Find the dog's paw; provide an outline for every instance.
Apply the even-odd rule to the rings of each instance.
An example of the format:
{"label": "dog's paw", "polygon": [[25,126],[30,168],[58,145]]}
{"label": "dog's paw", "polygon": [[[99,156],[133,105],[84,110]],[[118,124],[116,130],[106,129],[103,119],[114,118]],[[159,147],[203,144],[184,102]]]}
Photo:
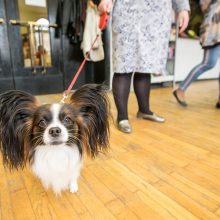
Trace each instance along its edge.
{"label": "dog's paw", "polygon": [[70,192],[72,193],[76,193],[78,190],[78,185],[76,181],[74,183],[73,181],[70,185]]}

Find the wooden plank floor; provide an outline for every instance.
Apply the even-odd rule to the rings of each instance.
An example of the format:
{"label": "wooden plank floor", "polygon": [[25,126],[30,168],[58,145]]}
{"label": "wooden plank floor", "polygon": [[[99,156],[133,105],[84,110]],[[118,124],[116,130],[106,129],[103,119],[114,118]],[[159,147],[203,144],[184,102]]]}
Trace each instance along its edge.
{"label": "wooden plank floor", "polygon": [[[133,92],[129,98],[129,114],[134,131],[130,135],[121,133],[115,128],[113,119],[111,122],[111,136],[110,141],[111,149],[109,153],[94,160],[86,159],[79,182],[79,191],[75,195],[65,191],[61,197],[57,197],[50,191],[45,191],[39,181],[28,170],[9,172],[0,163],[0,219],[4,220],[9,219],[23,220],[38,219],[36,220],[49,219],[67,220],[74,219],[91,219],[100,220],[117,219],[132,220],[139,219],[150,220],[163,219],[167,220],[178,219],[188,220],[199,219],[211,220],[220,219],[220,110],[214,108],[218,94],[218,85],[217,80],[193,83],[188,92],[188,99],[189,107],[183,108],[177,105],[172,95],[172,88],[161,88],[153,89],[151,97],[152,109],[167,119],[166,123],[162,124],[136,119],[137,104]],[[60,100],[61,94],[37,97],[43,102],[54,102]],[[116,112],[111,94],[108,94],[112,103],[111,108],[114,117]]]}

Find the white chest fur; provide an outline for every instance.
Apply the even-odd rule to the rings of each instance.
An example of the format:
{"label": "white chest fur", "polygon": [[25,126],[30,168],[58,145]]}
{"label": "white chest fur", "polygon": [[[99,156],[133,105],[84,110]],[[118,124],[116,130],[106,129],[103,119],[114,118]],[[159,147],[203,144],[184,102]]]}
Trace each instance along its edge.
{"label": "white chest fur", "polygon": [[77,182],[77,178],[79,177],[82,164],[82,159],[77,146],[71,146],[71,147],[64,145],[46,146],[38,146],[36,150],[34,155],[34,159],[33,163],[31,167],[34,174],[41,179],[43,186],[47,188],[51,187],[56,194],[58,194],[63,190],[70,188],[70,192],[76,192],[78,189]]}

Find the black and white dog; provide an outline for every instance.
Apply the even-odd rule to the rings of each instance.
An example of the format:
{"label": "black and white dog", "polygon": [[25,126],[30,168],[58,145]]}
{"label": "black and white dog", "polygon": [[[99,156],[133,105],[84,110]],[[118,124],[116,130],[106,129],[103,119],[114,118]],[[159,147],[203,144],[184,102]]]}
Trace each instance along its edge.
{"label": "black and white dog", "polygon": [[41,105],[35,97],[25,92],[15,90],[6,92],[0,95],[0,128],[1,150],[3,157],[3,164],[11,168],[23,168],[28,160],[33,173],[39,178],[46,189],[50,187],[57,194],[69,188],[72,193],[78,190],[77,180],[80,174],[80,170],[82,166],[82,157],[84,153],[94,157],[101,151],[108,149],[109,129],[108,117],[109,111],[109,104],[106,93],[101,85],[89,84],[80,88],[73,93],[68,104],[61,104],[61,103]]}

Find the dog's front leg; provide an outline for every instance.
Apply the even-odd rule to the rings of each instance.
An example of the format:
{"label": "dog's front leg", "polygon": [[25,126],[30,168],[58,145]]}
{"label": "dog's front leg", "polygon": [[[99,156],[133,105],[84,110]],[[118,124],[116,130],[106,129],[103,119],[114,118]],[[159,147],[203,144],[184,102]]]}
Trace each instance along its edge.
{"label": "dog's front leg", "polygon": [[73,178],[70,183],[70,192],[72,193],[76,193],[78,191],[78,187],[77,178]]}
{"label": "dog's front leg", "polygon": [[71,194],[72,193],[76,193],[78,190],[78,184],[77,182],[80,175],[80,171],[82,166],[82,161],[79,162],[81,163],[79,163],[77,168],[76,168],[72,174],[72,176],[70,182],[70,187],[69,185],[70,189]]}

